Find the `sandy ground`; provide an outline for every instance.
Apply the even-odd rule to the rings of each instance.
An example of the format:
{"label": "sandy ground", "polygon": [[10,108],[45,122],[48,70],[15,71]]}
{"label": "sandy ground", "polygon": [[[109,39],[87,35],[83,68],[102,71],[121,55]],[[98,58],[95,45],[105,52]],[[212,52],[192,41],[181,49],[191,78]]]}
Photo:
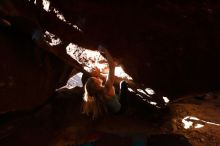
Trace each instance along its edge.
{"label": "sandy ground", "polygon": [[[81,103],[81,96],[77,91],[72,93],[63,93],[51,103],[46,105],[40,110],[33,113],[13,114],[5,118],[0,120],[0,145],[9,146],[15,145],[30,146],[28,145],[37,146],[65,146],[84,143],[90,141],[94,141],[98,139],[97,145],[103,145],[119,143],[120,141],[126,143],[134,137],[140,136],[145,137],[148,142],[148,146],[166,145],[193,146],[220,146],[220,119],[219,115],[220,111],[220,98],[217,96],[214,97],[210,95],[202,99],[197,99],[193,97],[186,97],[176,103],[170,103],[167,109],[161,110],[154,108],[140,102],[139,101],[128,108],[127,112],[121,115],[109,115],[98,120],[93,120],[80,113]],[[195,123],[187,129],[184,128],[183,118],[187,121]],[[202,124],[204,127],[196,128],[198,124]],[[197,117],[190,120],[188,116]],[[172,134],[171,139],[166,137]],[[152,139],[152,135],[154,135],[154,142]],[[178,135],[183,137],[178,139]]]}

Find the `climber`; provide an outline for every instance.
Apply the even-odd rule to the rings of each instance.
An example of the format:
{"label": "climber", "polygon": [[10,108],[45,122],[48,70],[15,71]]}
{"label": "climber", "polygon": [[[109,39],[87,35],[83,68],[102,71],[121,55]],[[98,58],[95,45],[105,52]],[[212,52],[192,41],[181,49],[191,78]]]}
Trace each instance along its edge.
{"label": "climber", "polygon": [[107,113],[121,113],[125,111],[126,99],[127,88],[127,84],[125,81],[121,81],[120,86],[120,91],[119,96],[115,93],[115,89],[113,85],[114,83],[115,77],[114,73],[115,69],[115,64],[112,57],[106,48],[99,46],[99,51],[107,60],[109,68],[109,72],[108,73],[107,78],[104,84],[102,79],[98,77],[89,77],[84,86],[84,94],[82,108],[82,113],[83,113],[90,116],[94,119],[102,116]]}

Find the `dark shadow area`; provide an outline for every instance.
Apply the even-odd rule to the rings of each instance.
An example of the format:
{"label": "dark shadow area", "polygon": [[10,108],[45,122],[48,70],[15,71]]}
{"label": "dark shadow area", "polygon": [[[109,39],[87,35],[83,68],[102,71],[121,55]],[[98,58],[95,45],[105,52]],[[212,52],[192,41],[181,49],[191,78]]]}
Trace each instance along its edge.
{"label": "dark shadow area", "polygon": [[177,134],[162,134],[160,135],[153,135],[148,138],[147,142],[148,144],[146,145],[151,146],[192,146],[189,142],[185,136]]}

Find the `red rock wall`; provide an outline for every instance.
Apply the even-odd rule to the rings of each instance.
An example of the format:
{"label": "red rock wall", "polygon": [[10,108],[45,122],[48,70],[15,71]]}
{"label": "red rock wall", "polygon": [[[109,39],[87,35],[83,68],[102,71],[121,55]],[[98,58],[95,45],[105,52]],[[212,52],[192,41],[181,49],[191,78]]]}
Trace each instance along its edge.
{"label": "red rock wall", "polygon": [[[56,18],[54,14],[47,13],[41,9],[41,0],[37,1],[37,6],[31,5],[25,1],[15,1],[9,1],[6,7],[10,15],[18,14],[27,16],[37,20],[42,28],[51,31],[63,40],[64,44],[72,42],[89,49],[96,49],[98,44],[103,44],[108,48],[115,58],[122,62],[126,70],[134,79],[137,83],[142,84],[146,87],[150,87],[164,95],[174,97],[197,92],[205,92],[219,89],[219,76],[220,70],[218,69],[219,61],[218,57],[220,53],[219,48],[220,45],[218,40],[219,36],[219,11],[220,3],[213,3],[208,1],[200,2],[194,2],[188,1],[184,2],[166,1],[161,2],[157,1],[114,1],[107,1],[105,2],[81,0],[83,1],[60,1],[52,0],[51,4],[62,12],[68,21],[79,26],[83,31],[83,33],[76,32],[67,25]],[[11,56],[11,58],[16,60],[16,64],[11,63],[11,66],[21,66],[26,64],[28,59],[22,62],[17,56]],[[20,44],[15,47],[22,48],[23,44]],[[8,76],[4,76],[4,79],[7,80]],[[56,82],[52,80],[48,84]],[[29,78],[32,79],[32,73]]]}
{"label": "red rock wall", "polygon": [[[63,62],[56,58],[51,54],[47,52],[43,49],[38,47],[28,38],[22,34],[10,30],[4,29],[0,29],[0,46],[1,50],[0,57],[1,66],[0,79],[0,114],[8,111],[23,110],[30,109],[42,104],[54,93],[55,89],[65,84],[68,76],[64,74],[63,75],[64,71],[71,71],[71,67],[64,67],[67,66]],[[60,82],[61,75],[63,79],[63,82]]]}

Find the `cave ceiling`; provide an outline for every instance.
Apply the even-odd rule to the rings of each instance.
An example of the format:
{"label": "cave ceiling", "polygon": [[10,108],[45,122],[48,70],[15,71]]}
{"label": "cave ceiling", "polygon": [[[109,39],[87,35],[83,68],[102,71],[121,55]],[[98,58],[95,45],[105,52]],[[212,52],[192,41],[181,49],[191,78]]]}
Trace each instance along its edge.
{"label": "cave ceiling", "polygon": [[199,91],[206,91],[217,90],[220,79],[218,75],[220,72],[218,68],[219,45],[220,25],[219,12],[220,2],[203,1],[199,2],[193,1],[189,1],[181,2],[169,0],[163,1],[148,1],[140,0],[118,1],[114,0],[110,1],[90,0],[50,0],[50,9],[56,8],[65,18],[70,23],[79,27],[81,31],[68,25],[56,17],[54,13],[43,10],[43,0],[24,0],[20,1],[16,0],[14,1],[2,1],[2,5],[1,9],[10,15],[22,15],[37,20],[41,28],[48,30],[62,39],[64,46],[71,42],[91,50],[97,50],[97,46],[101,44],[110,50],[114,58],[120,62],[124,66],[124,70],[133,77],[134,81],[147,87],[150,87],[166,95],[177,96]]}

